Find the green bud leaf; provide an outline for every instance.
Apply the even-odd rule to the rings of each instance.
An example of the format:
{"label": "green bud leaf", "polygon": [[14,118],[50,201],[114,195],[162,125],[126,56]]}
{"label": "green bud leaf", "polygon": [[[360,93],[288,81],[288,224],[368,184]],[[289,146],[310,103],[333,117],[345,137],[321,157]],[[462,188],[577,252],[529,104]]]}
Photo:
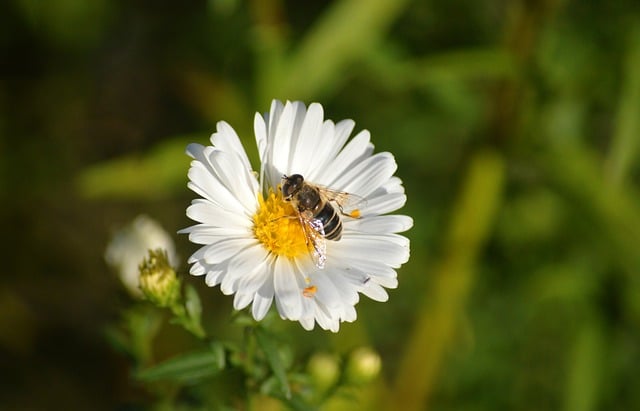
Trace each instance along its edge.
{"label": "green bud leaf", "polygon": [[201,302],[196,290],[191,284],[187,284],[184,291],[185,293],[185,307],[187,311],[189,317],[196,322],[200,323],[202,308]]}
{"label": "green bud leaf", "polygon": [[225,368],[225,355],[223,346],[218,343],[214,343],[206,350],[179,355],[137,373],[136,378],[142,381],[160,381],[158,380],[181,382],[195,382],[215,375]]}

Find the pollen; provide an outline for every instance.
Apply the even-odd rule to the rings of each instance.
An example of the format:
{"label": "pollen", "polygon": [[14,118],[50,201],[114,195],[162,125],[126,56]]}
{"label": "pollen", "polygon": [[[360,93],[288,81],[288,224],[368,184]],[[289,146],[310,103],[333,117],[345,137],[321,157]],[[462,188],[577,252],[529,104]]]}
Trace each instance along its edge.
{"label": "pollen", "polygon": [[361,214],[361,213],[359,209],[352,210],[349,214],[350,217],[355,218],[355,219],[360,218]]}
{"label": "pollen", "polygon": [[298,219],[296,212],[292,206],[283,199],[281,191],[278,189],[275,193],[271,191],[265,200],[261,193],[258,197],[259,207],[253,218],[254,225],[253,230],[255,236],[267,250],[279,256],[284,256],[292,259],[304,255],[308,255],[308,247],[303,230]]}
{"label": "pollen", "polygon": [[310,286],[303,289],[303,296],[308,298],[312,298],[316,293],[317,292],[317,288],[314,284]]}

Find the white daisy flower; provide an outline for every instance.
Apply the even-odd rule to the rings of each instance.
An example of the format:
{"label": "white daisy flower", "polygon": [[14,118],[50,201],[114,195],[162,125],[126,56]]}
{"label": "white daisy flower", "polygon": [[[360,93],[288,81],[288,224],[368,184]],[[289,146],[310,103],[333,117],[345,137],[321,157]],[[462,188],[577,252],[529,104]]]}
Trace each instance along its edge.
{"label": "white daisy flower", "polygon": [[[393,175],[397,168],[393,155],[387,152],[373,154],[369,131],[363,130],[347,142],[355,124],[351,119],[336,123],[323,119],[323,107],[315,102],[307,108],[302,103],[273,101],[270,112],[264,116],[255,114],[254,127],[261,164],[259,175],[253,171],[241,142],[232,127],[221,121],[211,138],[212,146],[188,145],[187,152],[193,159],[189,173],[189,188],[202,197],[194,200],[187,210],[187,216],[198,223],[181,231],[189,234],[190,241],[203,246],[189,258],[191,275],[205,276],[206,285],[219,286],[224,294],[234,295],[234,308],[240,310],[252,304],[251,310],[254,318],[259,321],[266,315],[274,300],[281,318],[300,322],[305,329],[311,330],[316,322],[322,328],[337,332],[341,321],[353,322],[357,317],[355,307],[361,293],[377,301],[385,301],[389,298],[385,288],[397,287],[396,270],[409,258],[409,239],[397,234],[410,229],[414,221],[408,216],[387,214],[402,207],[406,200],[401,180]],[[283,176],[303,176],[304,182],[351,194],[350,198],[360,198],[359,209],[347,212],[338,201],[329,201],[342,223],[341,236],[331,239],[328,231],[335,229],[336,223],[312,210],[302,207],[295,197],[284,200],[282,190]]]}

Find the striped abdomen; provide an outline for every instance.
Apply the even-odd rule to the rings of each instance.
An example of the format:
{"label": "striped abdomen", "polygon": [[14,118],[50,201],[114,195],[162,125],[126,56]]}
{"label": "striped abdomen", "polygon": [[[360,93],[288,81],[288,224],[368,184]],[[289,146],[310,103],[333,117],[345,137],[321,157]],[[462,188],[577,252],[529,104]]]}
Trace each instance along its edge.
{"label": "striped abdomen", "polygon": [[340,240],[342,231],[342,223],[340,218],[334,207],[327,201],[322,208],[314,217],[322,222],[324,229],[325,234],[324,235],[326,239],[335,241]]}

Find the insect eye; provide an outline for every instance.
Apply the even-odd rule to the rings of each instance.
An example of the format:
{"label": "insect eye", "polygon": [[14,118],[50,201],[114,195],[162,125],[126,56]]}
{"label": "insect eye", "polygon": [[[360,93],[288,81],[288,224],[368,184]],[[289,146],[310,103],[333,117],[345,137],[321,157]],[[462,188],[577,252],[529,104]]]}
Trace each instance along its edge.
{"label": "insect eye", "polygon": [[283,197],[286,199],[290,199],[302,186],[304,180],[302,176],[298,174],[296,174],[289,176],[283,176],[282,191]]}
{"label": "insect eye", "polygon": [[304,178],[299,174],[295,174],[291,176],[290,175],[289,180],[293,186],[297,187],[301,186],[304,180]]}

